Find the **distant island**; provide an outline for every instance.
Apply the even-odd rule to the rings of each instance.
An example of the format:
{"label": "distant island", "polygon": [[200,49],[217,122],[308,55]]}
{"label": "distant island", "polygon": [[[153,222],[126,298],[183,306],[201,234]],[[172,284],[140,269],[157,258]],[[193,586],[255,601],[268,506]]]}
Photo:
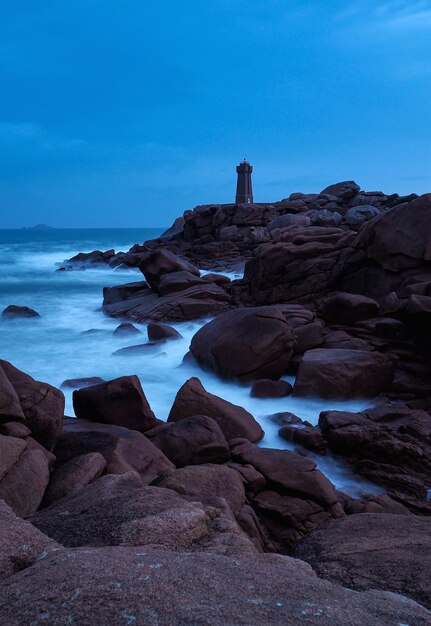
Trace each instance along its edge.
{"label": "distant island", "polygon": [[24,227],[21,229],[26,230],[54,230],[55,228],[46,224],[37,224],[37,225],[30,227]]}

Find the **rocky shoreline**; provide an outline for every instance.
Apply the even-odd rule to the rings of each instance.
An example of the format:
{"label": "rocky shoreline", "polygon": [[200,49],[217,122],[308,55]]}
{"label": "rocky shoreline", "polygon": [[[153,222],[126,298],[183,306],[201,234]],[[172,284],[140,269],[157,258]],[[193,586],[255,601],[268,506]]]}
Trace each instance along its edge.
{"label": "rocky shoreline", "polygon": [[[191,378],[179,389],[166,423],[155,415],[136,375],[109,380],[64,381],[73,388],[74,419],[64,417],[64,395],[59,389],[35,380],[6,361],[0,361],[0,524],[2,528],[0,571],[3,601],[0,623],[9,624],[196,624],[431,624],[431,595],[427,578],[431,559],[431,367],[426,324],[431,314],[431,195],[404,197],[362,191],[353,181],[331,186],[318,194],[296,194],[273,204],[202,206],[186,213],[161,237],[120,254],[112,250],[78,255],[62,265],[65,271],[91,266],[131,267],[145,279],[103,290],[103,312],[124,321],[117,331],[130,334],[130,346],[119,351],[124,358],[158,342],[170,343],[178,337],[169,322],[210,318],[193,337],[185,359],[223,379],[252,385],[251,393],[261,398],[293,396],[335,399],[374,398],[374,407],[358,412],[322,411],[317,427],[288,412],[276,416],[280,436],[296,445],[295,451],[269,449],[258,446],[264,431],[250,412],[206,391],[198,377]],[[385,491],[357,499],[337,490],[309,456],[310,452],[334,456]],[[130,322],[148,323],[148,343],[136,334]],[[243,266],[244,277],[232,281],[226,274]],[[281,377],[295,375],[293,387]]]}

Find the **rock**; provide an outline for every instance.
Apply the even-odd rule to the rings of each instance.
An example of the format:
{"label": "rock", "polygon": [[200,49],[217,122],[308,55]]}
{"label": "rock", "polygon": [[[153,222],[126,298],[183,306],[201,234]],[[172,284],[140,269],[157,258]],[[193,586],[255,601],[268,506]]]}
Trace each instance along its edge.
{"label": "rock", "polygon": [[202,367],[213,371],[223,378],[236,379],[244,382],[261,378],[276,379],[286,373],[293,351],[294,337],[292,329],[280,311],[272,307],[251,307],[253,308],[238,309],[224,313],[201,328],[192,338],[190,349],[194,357]]}
{"label": "rock", "polygon": [[268,224],[267,228],[270,233],[276,229],[281,229],[288,228],[292,226],[309,226],[311,222],[309,217],[305,215],[297,214],[286,214],[278,217],[273,220]]}
{"label": "rock", "polygon": [[0,425],[0,434],[10,437],[26,438],[31,435],[31,431],[26,425],[21,422],[8,422]]}
{"label": "rock", "polygon": [[312,219],[312,223],[318,226],[325,227],[338,227],[341,223],[343,219],[341,214],[335,211],[330,211],[327,209],[323,209],[316,212]]}
{"label": "rock", "polygon": [[24,415],[20,405],[19,398],[14,388],[9,380],[0,364],[0,422],[8,422],[13,420],[24,421]]}
{"label": "rock", "polygon": [[230,283],[231,281],[229,277],[222,274],[210,273],[205,274],[201,277],[203,281],[211,282],[222,286],[222,285],[226,285]]}
{"label": "rock", "polygon": [[34,438],[48,450],[52,450],[61,432],[62,432],[65,400],[62,392],[46,383],[36,381],[31,377],[5,361],[0,360],[0,366],[17,394],[21,408],[25,418],[25,423],[30,429]]}
{"label": "rock", "polygon": [[325,194],[329,195],[334,196],[340,201],[347,202],[359,193],[360,187],[353,181],[346,181],[331,185],[323,190],[322,189],[321,194]]}
{"label": "rock", "polygon": [[261,521],[269,534],[274,550],[285,552],[302,537],[330,519],[343,516],[344,512],[333,486],[327,478],[316,468],[316,464],[310,459],[286,450],[263,449],[249,443],[239,441],[231,444],[231,454],[234,461],[251,465],[263,475],[267,482],[267,488],[261,491],[251,500],[251,504],[256,511]]}
{"label": "rock", "polygon": [[245,494],[243,482],[236,471],[224,465],[202,464],[203,465],[190,466],[164,472],[153,482],[155,486],[176,491],[179,495],[189,496],[206,504],[212,504],[215,498],[225,498],[233,514],[237,517],[245,503]]}
{"label": "rock", "polygon": [[181,387],[176,396],[168,417],[168,422],[176,422],[196,415],[203,414],[213,419],[219,426],[227,441],[237,437],[243,437],[253,442],[260,440],[263,436],[263,430],[253,416],[244,409],[206,391],[198,378],[192,377]]}
{"label": "rock", "polygon": [[24,306],[10,305],[4,309],[1,316],[5,318],[38,318],[41,316],[36,311],[28,307]]}
{"label": "rock", "polygon": [[0,435],[0,482],[18,460],[23,451],[26,447],[26,443],[21,439],[8,436]]}
{"label": "rock", "polygon": [[97,377],[87,377],[89,378],[84,378],[68,379],[62,382],[60,386],[61,388],[72,389],[78,389],[88,387],[107,382],[103,378]]}
{"label": "rock", "polygon": [[141,262],[139,269],[144,275],[147,282],[154,290],[158,291],[159,282],[162,276],[169,273],[183,271],[189,272],[199,277],[200,271],[190,263],[180,258],[166,249],[159,249],[151,252]]}
{"label": "rock", "polygon": [[110,474],[122,474],[133,470],[139,473],[148,484],[163,471],[172,468],[173,464],[169,461],[165,455],[140,432],[113,425],[98,424],[79,419],[66,420],[64,432],[57,445],[56,450],[57,460],[60,465],[71,459],[92,452],[99,452],[105,459],[107,463],[106,472]]}
{"label": "rock", "polygon": [[346,222],[349,226],[356,227],[360,226],[367,221],[379,215],[380,211],[375,206],[367,205],[362,205],[360,206],[355,206],[348,209],[345,215]]}
{"label": "rock", "polygon": [[168,273],[161,276],[158,286],[158,292],[161,296],[165,296],[184,291],[192,287],[198,286],[202,286],[204,281],[198,276],[188,271],[178,271],[176,272]]}
{"label": "rock", "polygon": [[75,413],[78,418],[101,423],[118,425],[143,432],[157,425],[158,423],[149,405],[137,376],[125,376],[87,388],[74,391],[73,396],[73,404]]}
{"label": "rock", "polygon": [[124,357],[137,355],[142,354],[156,354],[158,350],[157,349],[158,347],[156,342],[146,342],[148,343],[134,345],[122,348],[117,350],[112,353],[113,356],[119,356]]}
{"label": "rock", "polygon": [[45,504],[49,504],[59,499],[74,495],[80,491],[86,486],[101,476],[105,469],[107,464],[105,459],[99,452],[93,452],[75,457],[55,468],[50,478],[49,484],[44,497]]}
{"label": "rock", "polygon": [[278,432],[279,436],[286,440],[300,445],[307,449],[315,452],[319,454],[326,454],[326,443],[319,428],[302,424],[290,424],[282,427]]}
{"label": "rock", "polygon": [[115,329],[113,334],[116,335],[126,336],[142,334],[143,333],[132,324],[127,322],[123,322],[125,323],[122,323]]}
{"label": "rock", "polygon": [[50,536],[68,546],[138,545],[157,544],[172,549],[186,548],[195,541],[208,534],[206,515],[202,507],[185,501],[172,491],[153,487],[147,487],[136,473],[130,472],[119,476],[107,475],[85,487],[77,494],[61,500],[32,516],[31,521],[38,528]]}
{"label": "rock", "polygon": [[182,338],[182,336],[176,329],[169,325],[160,323],[150,322],[147,327],[147,332],[149,341],[162,341]]}
{"label": "rock", "polygon": [[230,225],[232,226],[227,226],[221,229],[220,232],[219,237],[221,241],[237,241],[238,237],[238,227],[235,225]]}
{"label": "rock", "polygon": [[314,397],[339,399],[337,400],[356,398],[373,398],[389,386],[393,380],[394,367],[388,357],[380,353],[361,350],[327,349],[315,349],[305,353],[300,363],[292,395],[299,397],[309,396]]}
{"label": "rock", "polygon": [[230,459],[229,447],[223,434],[216,422],[212,419],[203,415],[199,415],[183,419],[177,422],[172,422],[155,430],[155,434],[148,434],[152,441],[173,463],[177,467],[206,463],[224,463]]}
{"label": "rock", "polygon": [[116,546],[97,548],[74,548],[38,561],[35,565],[5,581],[0,616],[0,621],[9,626],[24,626],[41,623],[51,626],[66,624],[72,618],[76,624],[99,626],[122,626],[129,622],[137,625],[204,624],[210,626],[241,624],[249,626],[297,626],[302,623],[312,626],[327,624],[333,626],[393,626],[403,624],[414,626],[429,626],[431,613],[422,606],[404,597],[380,591],[355,592],[318,578],[308,564],[293,558],[269,554],[230,557],[203,553],[183,554],[159,549]]}
{"label": "rock", "polygon": [[379,304],[374,300],[363,295],[339,292],[323,300],[320,304],[320,313],[325,320],[335,324],[353,325],[359,321],[369,319],[377,316],[379,311]]}
{"label": "rock", "polygon": [[3,500],[0,500],[0,580],[12,575],[32,565],[43,552],[46,555],[61,548],[59,544],[45,535],[27,521],[17,517],[12,510]]}
{"label": "rock", "polygon": [[32,449],[27,446],[20,455],[18,459],[12,466],[0,482],[0,498],[13,510],[15,514],[21,517],[25,517],[35,512],[40,505],[48,483],[49,477],[49,472],[48,461],[44,453],[38,449]]}
{"label": "rock", "polygon": [[282,380],[275,381],[268,379],[259,379],[254,382],[250,391],[250,396],[260,398],[279,398],[287,396],[292,392],[293,387],[289,382]]}
{"label": "rock", "polygon": [[183,232],[185,219],[181,216],[174,220],[174,222],[170,228],[165,231],[161,236],[160,234],[160,239],[169,239],[178,235]]}
{"label": "rock", "polygon": [[388,514],[366,514],[352,515],[336,521],[331,521],[301,541],[295,548],[294,555],[310,564],[319,576],[341,585],[357,590],[379,589],[407,596],[429,608],[431,607],[431,589],[429,583],[429,572],[431,565],[431,518]]}

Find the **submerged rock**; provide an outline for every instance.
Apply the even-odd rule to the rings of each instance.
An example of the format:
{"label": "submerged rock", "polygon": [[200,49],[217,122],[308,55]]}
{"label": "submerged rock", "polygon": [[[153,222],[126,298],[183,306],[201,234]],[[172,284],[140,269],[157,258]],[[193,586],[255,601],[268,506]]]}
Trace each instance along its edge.
{"label": "submerged rock", "polygon": [[39,318],[40,314],[33,309],[25,306],[10,305],[4,309],[0,317],[9,318]]}

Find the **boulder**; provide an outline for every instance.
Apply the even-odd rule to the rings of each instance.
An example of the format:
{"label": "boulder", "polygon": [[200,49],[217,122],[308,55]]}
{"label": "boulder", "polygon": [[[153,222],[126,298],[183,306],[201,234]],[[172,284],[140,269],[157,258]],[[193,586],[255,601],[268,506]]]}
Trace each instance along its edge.
{"label": "boulder", "polygon": [[25,517],[33,513],[39,508],[49,480],[49,464],[47,458],[42,450],[32,448],[27,445],[20,455],[18,459],[12,466],[0,482],[0,498],[13,510],[15,514],[21,517]]}
{"label": "boulder", "polygon": [[24,440],[19,438],[8,436],[0,435],[0,482],[17,461],[26,447],[26,444]]}
{"label": "boulder", "polygon": [[227,226],[223,228],[221,228],[219,235],[220,240],[223,241],[237,241],[239,232],[237,226],[235,225],[230,225],[232,226]]}
{"label": "boulder", "polygon": [[61,464],[76,457],[93,452],[98,452],[107,460],[106,472],[110,474],[122,474],[132,470],[138,472],[148,484],[163,471],[172,468],[173,464],[169,460],[155,445],[140,432],[114,425],[99,424],[79,419],[70,419],[65,421],[65,428],[56,448],[57,462]]}
{"label": "boulder", "polygon": [[294,547],[294,555],[310,564],[319,576],[327,579],[334,583],[358,590],[379,589],[407,596],[431,609],[431,588],[429,582],[429,573],[431,565],[431,518],[425,517],[390,514],[378,514],[364,513],[329,522],[307,537]]}
{"label": "boulder", "polygon": [[379,304],[374,300],[362,295],[339,292],[324,299],[320,304],[320,312],[322,317],[327,321],[336,324],[352,325],[359,321],[369,319],[377,316],[379,311]]}
{"label": "boulder", "polygon": [[190,466],[164,472],[153,482],[155,486],[176,491],[180,495],[188,496],[201,502],[211,504],[218,498],[225,498],[233,514],[237,517],[245,503],[245,495],[244,486],[238,472],[225,465],[207,464],[194,466]]}
{"label": "boulder", "polygon": [[224,313],[201,328],[192,338],[190,349],[197,362],[203,367],[213,371],[223,378],[239,380],[243,382],[265,378],[277,379],[286,372],[293,353],[294,337],[292,329],[281,312],[273,307],[252,307],[238,309]]}
{"label": "boulder", "polygon": [[19,398],[14,388],[9,380],[0,364],[0,423],[14,421],[24,421],[24,415],[20,405]]}
{"label": "boulder", "polygon": [[338,227],[341,223],[343,219],[341,214],[336,211],[330,211],[326,208],[316,212],[311,219],[313,224],[323,227]]}
{"label": "boulder", "polygon": [[168,273],[161,276],[157,290],[161,296],[165,296],[181,292],[196,286],[202,286],[203,280],[191,272],[187,271],[178,271],[176,272]]}
{"label": "boulder", "polygon": [[30,376],[19,370],[7,362],[0,360],[0,366],[17,394],[21,408],[25,418],[25,423],[30,429],[34,438],[48,450],[52,450],[61,432],[62,432],[65,400],[62,392],[49,384],[37,381]]}
{"label": "boulder", "polygon": [[309,226],[311,222],[309,217],[305,215],[297,214],[286,214],[278,217],[273,220],[268,224],[267,228],[268,232],[272,232],[276,229],[281,229],[288,228],[292,226]]}
{"label": "boulder", "polygon": [[353,181],[346,181],[334,184],[327,187],[320,193],[329,195],[334,196],[340,201],[344,202],[348,202],[352,198],[357,195],[360,191],[360,187]]}
{"label": "boulder", "polygon": [[74,391],[73,396],[73,404],[76,416],[81,419],[102,423],[117,425],[143,432],[157,425],[158,423],[145,396],[140,382],[137,376],[124,376],[119,378],[87,388]]}
{"label": "boulder", "polygon": [[74,495],[80,491],[86,486],[101,476],[106,467],[107,463],[104,457],[99,452],[93,452],[75,457],[56,467],[51,475],[48,487],[45,493],[44,502],[49,504],[59,499]]}
{"label": "boulder", "polygon": [[326,454],[326,443],[319,428],[301,423],[303,424],[285,424],[278,432],[279,436],[287,441],[294,443],[319,454]]}
{"label": "boulder", "polygon": [[124,322],[119,325],[114,331],[113,335],[124,336],[128,336],[142,334],[142,332],[131,323],[127,322]]}
{"label": "boulder", "polygon": [[358,227],[367,221],[379,215],[380,213],[379,209],[374,206],[368,205],[362,205],[358,206],[355,206],[348,209],[345,215],[345,218],[348,225],[354,227]]}
{"label": "boulder", "polygon": [[162,276],[169,273],[176,272],[185,271],[198,276],[200,275],[199,270],[189,262],[177,256],[165,248],[153,250],[141,262],[139,266],[140,271],[144,274],[146,280],[152,289],[158,292],[158,287]]}
{"label": "boulder", "polygon": [[268,379],[259,379],[254,382],[250,391],[250,396],[260,398],[278,398],[285,397],[291,394],[293,387],[289,382],[282,380],[275,381]]}
{"label": "boulder", "polygon": [[4,318],[14,319],[15,318],[38,318],[41,316],[36,311],[28,307],[24,306],[10,305],[4,309],[1,315]]}
{"label": "boulder", "polygon": [[294,626],[300,624],[342,626],[393,626],[403,624],[426,626],[430,623],[431,613],[422,606],[401,596],[378,591],[355,592],[317,578],[310,566],[296,559],[274,555],[228,556],[200,553],[186,554],[157,549],[116,546],[96,548],[74,548],[38,561],[30,568],[11,577],[3,585],[0,621],[9,626],[43,623],[47,626],[56,626],[73,621],[77,624],[97,626],[123,626],[128,623],[138,626],[149,624],[204,624],[210,626],[244,624],[250,626],[275,625]]}
{"label": "boulder", "polygon": [[155,445],[173,462],[176,467],[206,463],[224,463],[230,459],[229,447],[223,434],[215,420],[203,415],[197,415],[161,426],[152,433],[147,434]]}
{"label": "boulder", "polygon": [[103,378],[97,377],[88,377],[85,378],[68,379],[62,382],[60,386],[61,388],[72,389],[79,389],[92,386],[107,382]]}
{"label": "boulder", "polygon": [[182,335],[174,328],[166,324],[158,323],[154,322],[150,322],[147,327],[147,332],[149,341],[163,341],[182,338]]}
{"label": "boulder", "polygon": [[394,366],[388,357],[380,353],[361,350],[329,349],[315,349],[306,352],[300,362],[296,380],[292,394],[300,398],[305,396],[333,399],[372,398],[389,387],[392,382],[394,373]]}
{"label": "boulder", "polygon": [[218,425],[227,441],[237,437],[243,437],[253,442],[260,440],[263,436],[263,430],[253,416],[244,409],[206,391],[198,378],[192,377],[181,387],[176,396],[168,417],[168,422],[176,422],[197,415],[203,414],[213,419]]}
{"label": "boulder", "polygon": [[32,565],[42,553],[47,554],[59,550],[61,547],[57,542],[45,535],[30,523],[16,516],[11,508],[7,506],[3,500],[0,500],[0,581],[5,578],[14,574]]}

